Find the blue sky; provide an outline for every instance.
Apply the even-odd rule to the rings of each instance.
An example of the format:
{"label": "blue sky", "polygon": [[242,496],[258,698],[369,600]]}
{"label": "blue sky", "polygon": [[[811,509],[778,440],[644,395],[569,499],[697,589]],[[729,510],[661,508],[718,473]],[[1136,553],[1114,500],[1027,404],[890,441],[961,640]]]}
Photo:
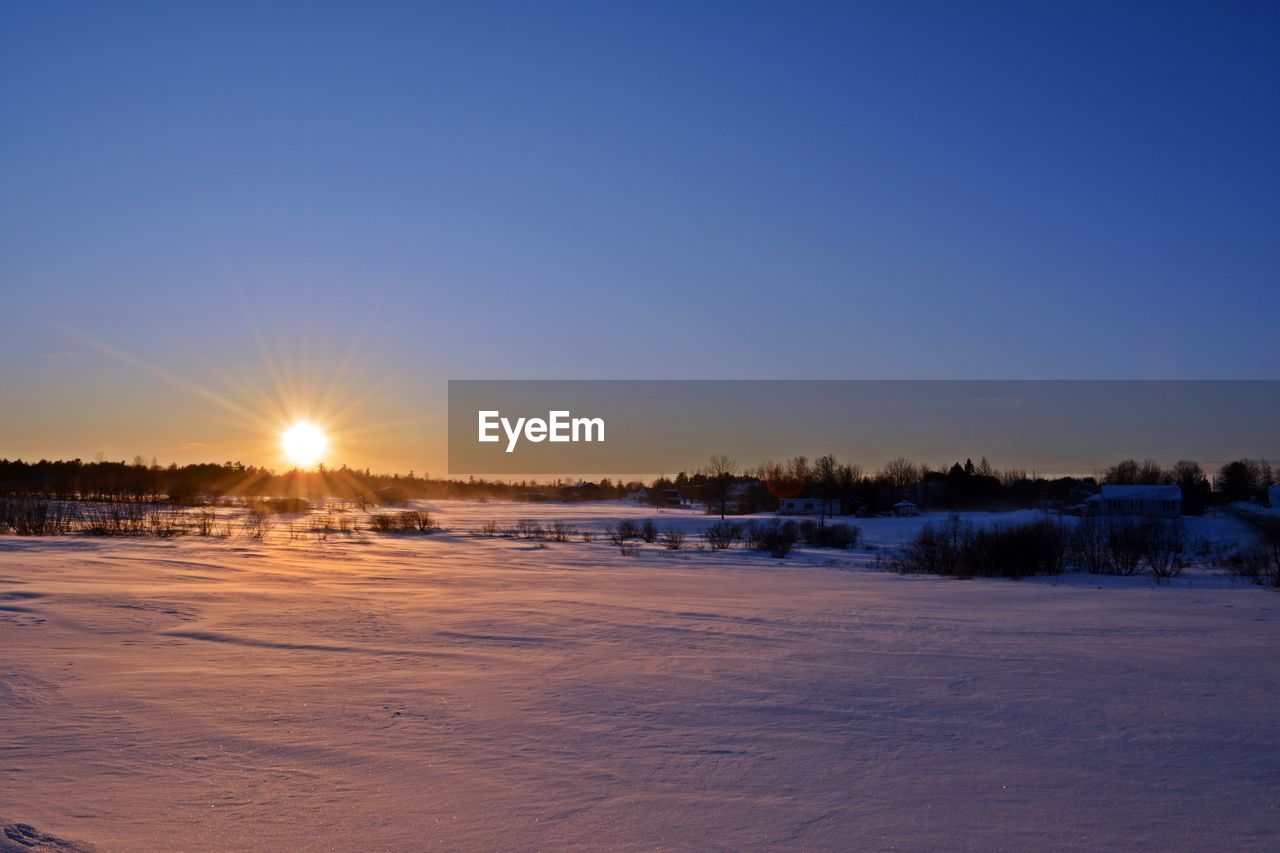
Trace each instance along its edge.
{"label": "blue sky", "polygon": [[212,393],[254,407],[253,380],[301,395],[354,388],[361,400],[343,418],[389,425],[381,439],[347,447],[355,463],[437,468],[446,378],[1280,378],[1280,240],[1280,7],[1275,4],[694,3],[8,4],[0,31],[0,389],[0,456],[158,455],[161,459],[252,457],[251,428],[209,418]]}

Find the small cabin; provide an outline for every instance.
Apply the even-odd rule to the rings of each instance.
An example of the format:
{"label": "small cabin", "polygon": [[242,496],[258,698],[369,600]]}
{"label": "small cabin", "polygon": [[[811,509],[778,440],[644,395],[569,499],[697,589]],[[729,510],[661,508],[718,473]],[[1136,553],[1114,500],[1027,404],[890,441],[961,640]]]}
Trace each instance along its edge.
{"label": "small cabin", "polygon": [[1086,515],[1158,517],[1173,518],[1181,516],[1181,488],[1176,485],[1109,485],[1102,485],[1100,494],[1090,497],[1085,504]]}
{"label": "small cabin", "polygon": [[893,505],[894,515],[902,517],[915,516],[919,515],[919,506],[913,502],[906,500],[902,500]]}
{"label": "small cabin", "polygon": [[832,502],[817,498],[785,498],[779,500],[777,515],[822,515],[830,512]]}

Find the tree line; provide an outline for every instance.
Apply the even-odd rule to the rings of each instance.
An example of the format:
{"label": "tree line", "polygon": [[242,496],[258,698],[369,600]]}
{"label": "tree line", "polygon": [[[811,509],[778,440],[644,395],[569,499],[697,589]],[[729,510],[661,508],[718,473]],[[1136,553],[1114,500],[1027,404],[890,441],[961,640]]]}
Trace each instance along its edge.
{"label": "tree line", "polygon": [[606,480],[581,487],[523,481],[432,478],[428,476],[380,473],[345,466],[280,472],[239,462],[207,463],[163,466],[137,458],[132,461],[41,460],[36,462],[0,459],[0,494],[41,496],[65,500],[106,501],[149,501],[191,505],[229,498],[262,497],[329,498],[357,501],[380,502],[388,493],[402,499],[511,499],[568,495],[584,499],[618,498],[641,484],[622,484]]}
{"label": "tree line", "polygon": [[703,501],[709,509],[722,515],[774,510],[783,499],[796,498],[815,499],[829,515],[857,512],[886,512],[905,499],[925,510],[1007,509],[1078,504],[1105,484],[1178,485],[1181,489],[1184,514],[1202,514],[1207,507],[1239,501],[1265,502],[1275,476],[1268,461],[1243,458],[1224,464],[1211,478],[1196,461],[1180,460],[1167,468],[1154,460],[1124,459],[1094,476],[1047,477],[1020,468],[996,469],[985,457],[936,468],[899,456],[872,473],[828,455],[811,460],[803,456],[739,470],[729,457],[717,454],[697,473],[659,479],[654,483],[650,498],[656,503],[674,491],[687,499]]}
{"label": "tree line", "polygon": [[66,500],[146,500],[193,505],[226,498],[265,496],[383,501],[389,496],[400,499],[484,499],[583,500],[614,499],[645,490],[646,499],[655,505],[699,502],[720,515],[774,511],[785,498],[818,500],[826,515],[889,511],[901,500],[911,501],[924,510],[969,510],[1071,505],[1096,492],[1100,484],[1167,484],[1181,487],[1184,513],[1197,515],[1211,505],[1241,501],[1265,501],[1275,476],[1268,461],[1243,458],[1223,464],[1211,477],[1198,462],[1181,460],[1166,468],[1154,460],[1125,459],[1090,477],[1047,477],[1017,468],[998,470],[984,457],[934,468],[899,456],[872,473],[828,454],[812,459],[802,456],[742,468],[726,455],[715,455],[700,469],[646,482],[609,480],[581,483],[434,478],[427,476],[379,473],[345,466],[280,472],[235,462],[162,466],[136,457],[133,461],[27,461],[0,459],[0,494],[31,494]]}

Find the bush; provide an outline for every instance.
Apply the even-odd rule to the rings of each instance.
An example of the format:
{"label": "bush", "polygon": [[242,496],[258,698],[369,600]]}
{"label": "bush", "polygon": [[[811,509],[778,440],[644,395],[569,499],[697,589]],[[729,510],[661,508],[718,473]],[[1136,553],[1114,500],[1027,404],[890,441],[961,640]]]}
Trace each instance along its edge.
{"label": "bush", "polygon": [[775,522],[766,526],[759,538],[759,550],[767,550],[773,558],[783,559],[789,554],[799,537],[799,533],[796,524],[789,521],[784,523]]}
{"label": "bush", "polygon": [[809,546],[847,549],[856,545],[861,533],[860,528],[846,523],[832,523],[823,525],[811,519],[805,519],[799,523],[798,528],[799,539]]}
{"label": "bush", "polygon": [[214,511],[209,509],[203,509],[193,513],[193,531],[197,536],[208,537],[213,535],[216,521],[216,515]]}
{"label": "bush", "polygon": [[577,531],[566,522],[559,520],[554,520],[549,527],[549,534],[551,539],[557,542],[567,542],[571,541]]}
{"label": "bush", "polygon": [[154,536],[161,538],[167,538],[181,535],[186,532],[186,521],[184,513],[179,510],[170,509],[151,512],[148,517],[149,532]]}
{"label": "bush", "polygon": [[478,531],[478,535],[489,538],[496,538],[499,534],[499,526],[496,520],[489,520],[482,525]]}
{"label": "bush", "polygon": [[1185,547],[1185,528],[1180,519],[1165,521],[1157,519],[1148,519],[1141,525],[1144,536],[1143,561],[1157,582],[1174,578],[1181,574]]}
{"label": "bush", "polygon": [[1183,559],[1188,547],[1184,526],[1180,519],[1083,517],[1068,538],[1068,562],[1073,568],[1095,574],[1133,576],[1145,567],[1158,582],[1176,577],[1182,571]]}
{"label": "bush", "polygon": [[639,534],[645,543],[652,544],[658,539],[658,531],[654,522],[649,519],[645,519],[641,524],[639,528]]}
{"label": "bush", "polygon": [[663,547],[669,550],[680,550],[683,546],[686,540],[686,532],[672,527],[663,531],[660,536],[660,540]]}
{"label": "bush", "polygon": [[391,532],[400,528],[396,517],[390,514],[382,513],[378,513],[369,515],[369,521],[371,530],[378,532]]}
{"label": "bush", "polygon": [[25,497],[0,498],[0,532],[10,528],[16,535],[40,536],[62,535],[69,532],[75,515],[69,506],[61,502],[46,499]]}
{"label": "bush", "polygon": [[1268,545],[1258,544],[1232,554],[1228,562],[1228,568],[1231,573],[1258,585],[1274,589],[1280,589],[1280,543],[1273,542]]}
{"label": "bush", "polygon": [[250,511],[242,521],[242,530],[247,537],[254,540],[263,540],[272,527],[269,515],[263,512],[256,512]]}
{"label": "bush", "polygon": [[401,511],[396,518],[400,530],[407,532],[418,532],[428,534],[435,532],[438,528],[428,511]]}
{"label": "bush", "polygon": [[543,529],[541,524],[533,520],[527,519],[521,519],[516,522],[514,530],[514,537],[524,539],[540,539],[544,537]]}
{"label": "bush", "polygon": [[902,573],[926,573],[960,577],[980,576],[1018,578],[1040,574],[1060,574],[1064,568],[1067,540],[1066,533],[1061,524],[1047,519],[980,530],[953,515],[946,524],[938,528],[928,523],[903,549],[894,559],[893,566]]}
{"label": "bush", "polygon": [[1112,519],[1105,522],[1108,529],[1107,541],[1111,556],[1111,561],[1115,575],[1132,576],[1137,573],[1142,564],[1146,548],[1146,539],[1140,523],[1135,519]]}
{"label": "bush", "polygon": [[724,550],[729,548],[741,538],[742,528],[736,522],[722,521],[711,525],[703,534],[706,542],[714,550]]}
{"label": "bush", "polygon": [[745,546],[753,550],[767,551],[776,558],[784,558],[800,539],[803,525],[789,520],[784,522],[775,519],[764,522],[752,522],[742,527],[742,536]]}
{"label": "bush", "polygon": [[614,524],[610,525],[606,528],[606,535],[610,542],[615,545],[621,546],[630,540],[639,538],[640,534],[640,530],[633,520],[622,520]]}
{"label": "bush", "polygon": [[1097,575],[1117,573],[1110,544],[1110,531],[1105,521],[1096,517],[1082,517],[1069,538],[1068,553],[1069,564],[1078,570]]}
{"label": "bush", "polygon": [[81,518],[81,532],[93,536],[144,536],[148,531],[147,507],[139,501],[109,502],[85,504],[82,509]]}

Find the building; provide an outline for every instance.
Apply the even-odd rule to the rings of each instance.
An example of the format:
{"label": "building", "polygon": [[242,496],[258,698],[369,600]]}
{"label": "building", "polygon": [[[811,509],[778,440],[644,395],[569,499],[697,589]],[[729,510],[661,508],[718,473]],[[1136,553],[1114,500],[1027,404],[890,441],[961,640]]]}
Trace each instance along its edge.
{"label": "building", "polygon": [[833,501],[825,501],[820,498],[785,498],[779,500],[777,514],[782,515],[821,515],[831,513]]}
{"label": "building", "polygon": [[919,515],[919,508],[916,503],[906,500],[902,500],[893,505],[894,514],[898,516],[915,516]]}
{"label": "building", "polygon": [[1089,498],[1085,503],[1086,515],[1114,515],[1156,517],[1177,517],[1181,515],[1181,488],[1176,485],[1107,485],[1102,486],[1100,494]]}
{"label": "building", "polygon": [[675,488],[664,488],[656,490],[651,496],[650,500],[655,506],[664,507],[678,507],[682,506],[684,502],[681,494],[679,490]]}

